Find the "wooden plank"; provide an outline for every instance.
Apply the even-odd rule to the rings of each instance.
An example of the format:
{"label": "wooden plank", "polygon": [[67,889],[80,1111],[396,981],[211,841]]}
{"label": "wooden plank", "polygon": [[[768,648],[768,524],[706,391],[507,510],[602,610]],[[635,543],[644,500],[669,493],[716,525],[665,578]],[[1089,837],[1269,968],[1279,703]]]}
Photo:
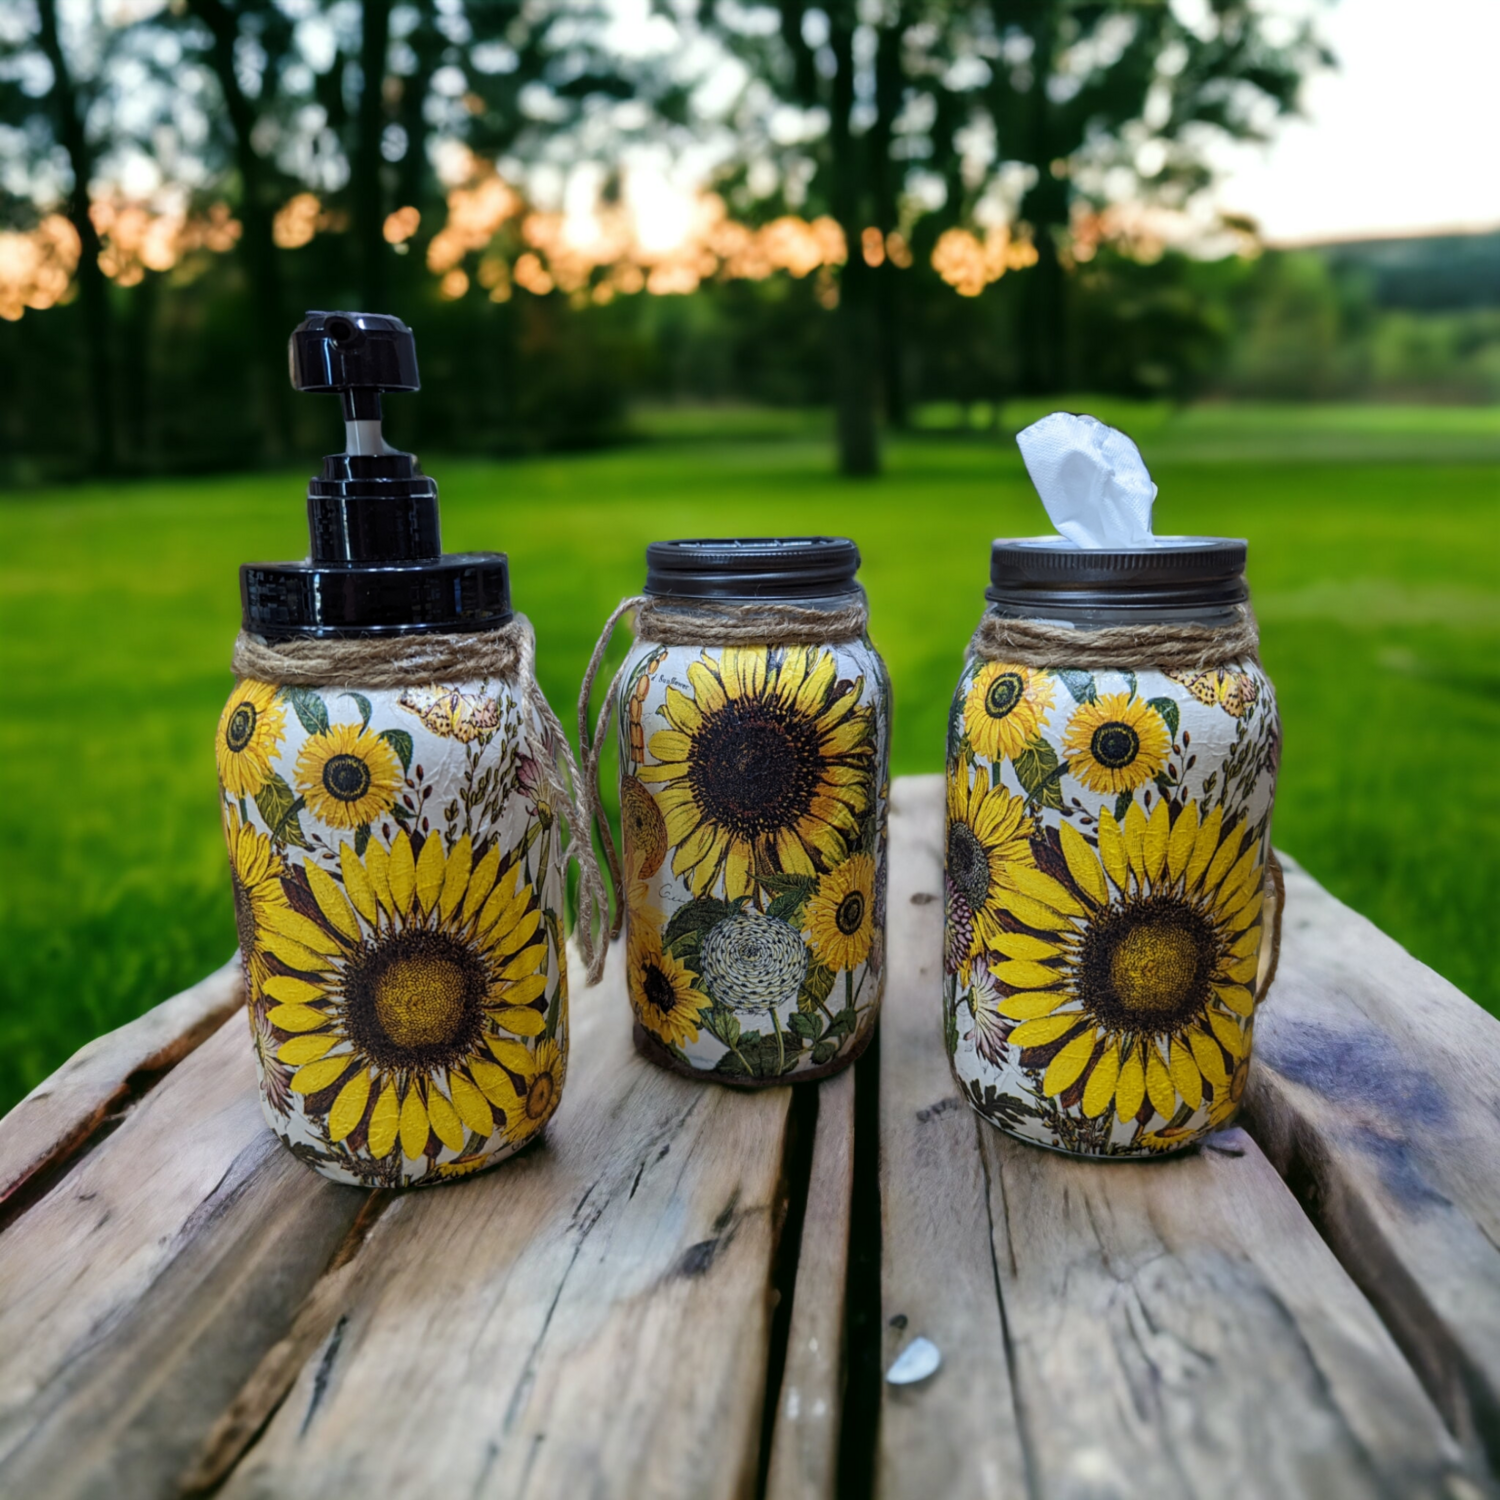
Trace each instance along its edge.
{"label": "wooden plank", "polygon": [[0,1239],[0,1494],[33,1496],[153,1496],[167,1490],[268,1347],[281,1338],[369,1195],[319,1178],[283,1149],[261,1119],[245,1025],[238,1015],[169,1074],[85,1160]]}
{"label": "wooden plank", "polygon": [[[925,1298],[921,1326],[943,1351],[944,1367],[924,1384],[887,1397],[880,1438],[882,1495],[995,1494],[1184,1497],[1216,1492],[1247,1497],[1435,1497],[1479,1493],[1477,1476],[1381,1322],[1247,1134],[1227,1131],[1201,1152],[1154,1163],[1098,1163],[1074,1160],[1016,1142],[956,1105],[944,1107],[935,1070],[943,1055],[937,1005],[941,904],[900,902],[893,887],[893,909],[904,916],[892,950],[897,972],[920,953],[921,982],[893,984],[886,1002],[882,1090],[922,1068],[932,1073],[925,1114],[954,1121],[947,1162],[893,1154],[883,1165],[883,1190],[905,1215],[947,1225],[948,1240],[914,1261],[909,1231],[886,1288],[887,1310],[908,1312],[914,1279]],[[892,822],[893,866],[930,893],[940,888],[941,781],[900,788]],[[994,1387],[1007,1372],[1016,1393],[1026,1454],[1002,1456],[977,1433],[972,1382],[978,1365]],[[908,1099],[885,1101],[886,1128],[896,1139],[919,1140],[923,1129]],[[907,1446],[949,1450],[943,1478],[906,1454]],[[990,1286],[978,1285],[976,1239],[993,1270]],[[1009,1402],[989,1407],[990,1422],[1011,1429]],[[920,1426],[893,1419],[920,1412]]]}
{"label": "wooden plank", "polygon": [[0,1119],[0,1224],[8,1218],[7,1204],[17,1208],[40,1176],[54,1172],[89,1142],[108,1119],[211,1035],[243,1002],[243,982],[237,956],[192,988],[159,1005],[128,1024],[90,1042]]}
{"label": "wooden plank", "polygon": [[945,1360],[939,1373],[921,1385],[883,1387],[875,1483],[879,1496],[978,1500],[1027,1494],[1025,1468],[989,1238],[988,1188],[975,1140],[980,1123],[959,1098],[943,1051],[941,1011],[942,937],[943,778],[900,778],[892,786],[888,939],[889,969],[881,1022],[880,1115],[883,1365],[886,1369],[911,1338],[925,1336],[937,1344]]}
{"label": "wooden plank", "polygon": [[1346,1268],[1381,1313],[1454,1431],[1500,1470],[1500,1023],[1287,861],[1287,914],[1278,979],[1257,1020],[1255,1058],[1246,1097],[1248,1127],[1302,1200]]}
{"label": "wooden plank", "polygon": [[287,1398],[220,1490],[223,1495],[293,1497],[355,1494],[537,1496],[739,1496],[753,1486],[758,1465],[779,1190],[790,1090],[742,1093],[681,1079],[643,1063],[632,1050],[619,945],[604,986],[577,1003],[572,1064],[560,1112],[542,1143],[488,1175],[397,1199],[371,1229],[346,1277],[347,1293],[327,1337],[301,1369]]}
{"label": "wooden plank", "polygon": [[855,1073],[848,1069],[818,1085],[817,1124],[807,1188],[785,1360],[781,1376],[766,1489],[767,1500],[830,1500],[835,1495],[844,1377],[843,1362],[845,1299],[848,1264],[854,1145]]}

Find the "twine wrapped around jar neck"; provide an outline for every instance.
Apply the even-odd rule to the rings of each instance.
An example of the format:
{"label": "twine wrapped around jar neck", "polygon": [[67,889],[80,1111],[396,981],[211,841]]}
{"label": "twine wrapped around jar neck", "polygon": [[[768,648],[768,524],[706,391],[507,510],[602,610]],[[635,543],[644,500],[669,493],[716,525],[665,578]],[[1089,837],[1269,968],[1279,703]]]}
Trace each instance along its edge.
{"label": "twine wrapped around jar neck", "polygon": [[591,804],[580,770],[559,720],[543,694],[535,676],[535,635],[528,618],[518,614],[507,626],[484,632],[270,641],[242,630],[235,641],[232,664],[236,676],[285,686],[379,690],[496,678],[512,684],[541,721],[545,745],[537,760],[568,838],[567,853],[579,870],[577,936],[586,967],[586,984],[595,985],[602,976],[609,930],[609,900],[589,835]]}
{"label": "twine wrapped around jar neck", "polygon": [[585,807],[600,836],[615,893],[614,915],[608,929],[611,940],[619,934],[623,920],[623,869],[603,803],[599,782],[599,758],[611,725],[629,654],[612,678],[591,733],[588,718],[593,687],[618,621],[633,611],[636,643],[689,646],[830,644],[861,639],[868,626],[868,600],[861,589],[844,605],[823,610],[798,604],[757,601],[743,603],[709,599],[672,598],[669,602],[646,594],[623,599],[604,623],[584,676],[578,704],[578,727]]}
{"label": "twine wrapped around jar neck", "polygon": [[1230,664],[1259,662],[1259,628],[1249,604],[1236,606],[1236,623],[1222,627],[1187,623],[1147,623],[1092,629],[1078,629],[1034,619],[1006,617],[987,611],[974,634],[970,648],[977,658],[1037,668],[1199,671]]}

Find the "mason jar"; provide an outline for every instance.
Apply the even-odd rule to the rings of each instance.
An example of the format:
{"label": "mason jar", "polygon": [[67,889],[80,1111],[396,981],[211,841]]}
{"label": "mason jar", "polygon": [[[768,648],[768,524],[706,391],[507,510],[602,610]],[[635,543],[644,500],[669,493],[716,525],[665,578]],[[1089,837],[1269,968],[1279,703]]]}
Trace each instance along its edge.
{"label": "mason jar", "polygon": [[661,541],[648,547],[645,596],[670,645],[642,630],[619,676],[620,794],[628,984],[637,1047],[647,1058],[688,1076],[748,1087],[819,1078],[849,1065],[868,1043],[878,1013],[884,979],[890,686],[884,664],[868,637],[857,546],[842,538],[780,538],[757,541]]}
{"label": "mason jar", "polygon": [[1242,540],[1168,537],[1141,551],[1091,551],[1042,537],[993,543],[988,615],[970,647],[952,704],[947,743],[944,995],[945,1040],[955,1078],[974,1110],[1024,1140],[1085,1156],[1146,1156],[1182,1149],[1235,1118],[1250,1062],[1259,969],[1271,916],[1267,893],[1271,814],[1281,749],[1274,691],[1255,654]]}

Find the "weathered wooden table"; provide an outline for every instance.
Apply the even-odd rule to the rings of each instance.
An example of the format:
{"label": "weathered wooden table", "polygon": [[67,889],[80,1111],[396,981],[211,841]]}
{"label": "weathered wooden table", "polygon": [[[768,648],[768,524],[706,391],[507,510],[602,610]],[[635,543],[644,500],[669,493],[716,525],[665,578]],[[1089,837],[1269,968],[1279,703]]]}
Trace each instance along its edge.
{"label": "weathered wooden table", "polygon": [[[1188,1157],[1148,1164],[1081,1163],[1011,1142],[960,1103],[945,1064],[939,1017],[942,782],[935,777],[895,783],[888,988],[881,1040],[852,1072],[819,1086],[747,1095],[682,1081],[635,1058],[619,970],[600,992],[576,993],[574,1051],[564,1104],[543,1145],[474,1181],[398,1197],[330,1184],[290,1157],[261,1122],[233,967],[86,1048],[0,1122],[0,1495],[133,1497],[216,1491],[227,1496],[794,1497],[873,1493],[891,1497],[1484,1497],[1500,1460],[1500,1024],[1292,868],[1280,976],[1259,1020],[1245,1123]],[[915,1336],[937,1344],[943,1365],[920,1385],[890,1386],[882,1372]]]}

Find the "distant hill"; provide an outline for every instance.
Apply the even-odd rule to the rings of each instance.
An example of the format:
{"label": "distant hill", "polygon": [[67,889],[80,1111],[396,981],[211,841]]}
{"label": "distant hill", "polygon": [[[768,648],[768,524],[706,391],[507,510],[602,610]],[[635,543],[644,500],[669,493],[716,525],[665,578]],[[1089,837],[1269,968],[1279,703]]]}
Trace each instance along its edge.
{"label": "distant hill", "polygon": [[1326,243],[1310,247],[1323,254],[1336,270],[1362,273],[1369,278],[1371,297],[1378,306],[1436,312],[1500,306],[1500,230],[1476,233],[1448,234]]}

